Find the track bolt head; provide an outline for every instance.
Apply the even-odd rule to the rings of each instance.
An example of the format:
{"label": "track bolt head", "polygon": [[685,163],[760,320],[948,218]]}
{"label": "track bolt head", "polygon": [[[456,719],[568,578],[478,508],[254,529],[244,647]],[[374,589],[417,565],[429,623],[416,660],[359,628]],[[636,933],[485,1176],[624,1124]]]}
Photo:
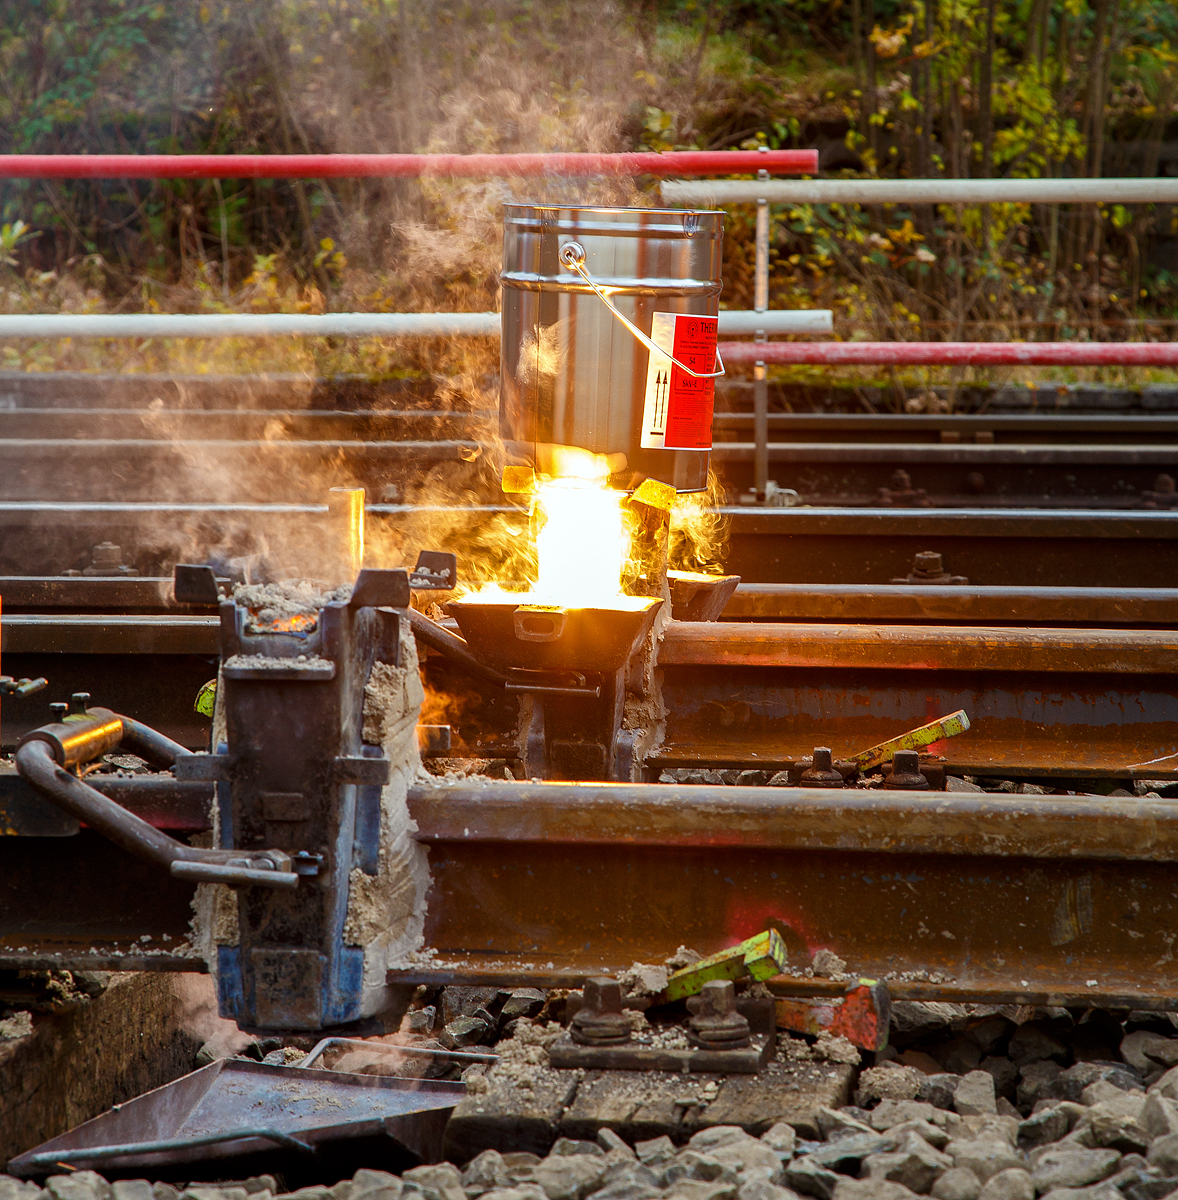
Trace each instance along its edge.
{"label": "track bolt head", "polygon": [[629,1020],[622,1007],[621,983],[611,977],[595,977],[586,980],[583,992],[583,1005],[570,1022],[569,1031],[573,1041],[585,1045],[605,1046],[626,1044],[631,1038],[631,1028]]}
{"label": "track bolt head", "polygon": [[750,1045],[751,1035],[748,1020],[736,1010],[734,984],[729,980],[711,980],[703,985],[695,1013],[689,1024],[688,1038],[693,1046],[706,1049],[738,1049]]}
{"label": "track bolt head", "polygon": [[901,750],[894,753],[892,771],[885,781],[884,787],[891,790],[914,790],[919,791],[930,790],[930,783],[919,771],[919,753],[911,750]]}
{"label": "track bolt head", "polygon": [[812,765],[801,774],[799,782],[802,787],[840,788],[844,786],[844,779],[841,773],[833,766],[831,749],[827,747],[815,747],[813,753]]}

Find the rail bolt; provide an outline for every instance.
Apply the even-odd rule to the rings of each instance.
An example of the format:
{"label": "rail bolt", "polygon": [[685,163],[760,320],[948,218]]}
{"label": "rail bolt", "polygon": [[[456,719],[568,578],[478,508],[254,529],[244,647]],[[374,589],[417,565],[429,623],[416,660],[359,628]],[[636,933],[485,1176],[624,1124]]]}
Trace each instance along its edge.
{"label": "rail bolt", "polygon": [[1178,488],[1172,475],[1162,473],[1156,476],[1154,481],[1152,490],[1143,490],[1142,495],[1142,506],[1148,508],[1156,508],[1173,509],[1178,507]]}
{"label": "rail bolt", "polygon": [[622,1008],[621,986],[618,981],[610,977],[587,978],[583,991],[583,1005],[571,1020],[569,1032],[573,1041],[583,1045],[608,1046],[625,1044],[631,1040],[631,1028],[629,1020]]}
{"label": "rail bolt", "polygon": [[813,764],[800,775],[800,786],[822,788],[844,788],[844,776],[833,767],[831,749],[826,747],[816,747],[813,752]]}
{"label": "rail bolt", "polygon": [[688,1038],[692,1045],[706,1049],[740,1049],[750,1045],[751,1038],[748,1020],[736,1010],[734,985],[731,980],[711,980],[704,984],[696,1003],[688,1005],[696,1012],[689,1022]]}
{"label": "rail bolt", "polygon": [[930,790],[929,782],[919,771],[919,753],[911,750],[901,750],[894,753],[892,771],[884,781],[883,787],[892,790]]}
{"label": "rail bolt", "polygon": [[914,556],[912,571],[905,577],[891,579],[892,584],[935,585],[967,585],[969,581],[967,577],[950,574],[945,567],[942,555],[934,551],[921,551]]}

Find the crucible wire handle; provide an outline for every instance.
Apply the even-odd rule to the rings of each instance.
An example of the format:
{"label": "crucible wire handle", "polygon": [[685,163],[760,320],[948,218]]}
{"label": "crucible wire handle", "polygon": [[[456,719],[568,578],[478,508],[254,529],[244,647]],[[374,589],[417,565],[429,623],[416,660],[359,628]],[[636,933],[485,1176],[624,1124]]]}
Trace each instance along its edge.
{"label": "crucible wire handle", "polygon": [[633,336],[651,352],[667,358],[672,364],[692,377],[704,379],[724,376],[726,372],[720,353],[716,349],[716,359],[719,369],[712,372],[698,372],[687,366],[654,342],[618,310],[601,287],[591,278],[585,265],[586,252],[579,242],[569,241],[562,246],[558,255],[560,262],[578,274],[606,306],[617,320],[625,326]]}

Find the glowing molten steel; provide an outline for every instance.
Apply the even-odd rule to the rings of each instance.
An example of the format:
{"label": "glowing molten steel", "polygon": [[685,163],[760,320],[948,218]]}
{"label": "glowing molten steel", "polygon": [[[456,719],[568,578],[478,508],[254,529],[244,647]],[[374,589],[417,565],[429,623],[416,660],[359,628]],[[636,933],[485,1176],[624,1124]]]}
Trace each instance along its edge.
{"label": "glowing molten steel", "polygon": [[575,607],[622,607],[627,599],[621,592],[621,577],[629,555],[630,536],[622,506],[626,494],[606,488],[602,482],[561,478],[541,485],[536,496],[537,518],[542,524],[536,537],[538,577],[533,590],[536,603]]}
{"label": "glowing molten steel", "polygon": [[518,603],[575,608],[640,609],[649,601],[623,593],[622,581],[631,553],[631,519],[625,505],[627,493],[607,487],[611,464],[605,457],[567,447],[557,452],[558,477],[539,482],[533,495],[533,527],[535,534],[536,580],[525,593],[508,593],[494,584],[478,592],[479,599],[513,599]]}

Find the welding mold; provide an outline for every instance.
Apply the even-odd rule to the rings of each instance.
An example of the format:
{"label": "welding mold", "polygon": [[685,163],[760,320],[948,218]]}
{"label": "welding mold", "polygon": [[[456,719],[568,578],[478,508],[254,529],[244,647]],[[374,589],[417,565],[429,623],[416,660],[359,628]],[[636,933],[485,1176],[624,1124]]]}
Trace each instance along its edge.
{"label": "welding mold", "polygon": [[404,953],[420,935],[424,901],[424,853],[411,842],[405,796],[419,763],[415,730],[421,699],[415,648],[406,618],[409,585],[404,572],[362,572],[358,578],[351,598],[333,599],[317,611],[315,624],[299,632],[251,633],[249,608],[228,598],[221,602],[222,666],[218,717],[223,716],[224,741],[216,756],[204,756],[203,773],[217,780],[217,834],[220,844],[244,849],[263,844],[290,850],[300,872],[299,888],[282,894],[258,887],[238,890],[235,921],[224,897],[201,897],[198,906],[223,1014],[247,1028],[320,1030],[379,1012],[386,1005],[385,974],[390,956]]}

